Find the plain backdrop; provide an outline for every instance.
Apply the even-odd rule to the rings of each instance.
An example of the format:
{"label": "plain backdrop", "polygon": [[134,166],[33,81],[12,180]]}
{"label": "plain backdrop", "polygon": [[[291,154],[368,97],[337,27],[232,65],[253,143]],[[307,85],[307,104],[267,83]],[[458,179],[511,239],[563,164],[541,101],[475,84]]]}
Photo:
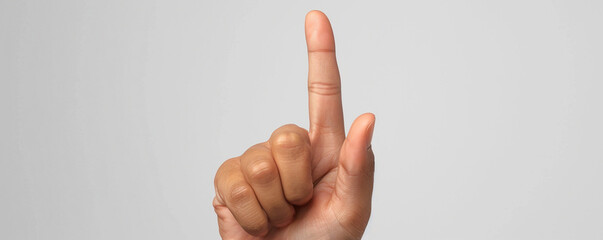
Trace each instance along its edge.
{"label": "plain backdrop", "polygon": [[334,29],[342,80],[346,129],[355,117],[365,112],[375,112],[377,120],[373,145],[377,162],[373,212],[365,239],[603,239],[603,44],[603,1],[323,1],[83,0],[0,0],[0,239],[219,239],[212,206],[214,173],[224,160],[241,154],[248,146],[266,140],[274,129],[289,122],[308,127],[307,92],[307,60],[304,35],[304,15],[311,9],[321,9],[330,17]]}

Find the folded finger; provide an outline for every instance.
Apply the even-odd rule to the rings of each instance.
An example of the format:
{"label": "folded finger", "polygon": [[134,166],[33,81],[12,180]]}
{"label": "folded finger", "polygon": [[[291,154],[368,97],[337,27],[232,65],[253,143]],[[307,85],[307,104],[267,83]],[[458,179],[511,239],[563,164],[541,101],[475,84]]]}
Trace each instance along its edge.
{"label": "folded finger", "polygon": [[308,202],[312,197],[313,188],[311,162],[311,149],[310,142],[307,131],[295,125],[290,124],[279,128],[274,131],[269,141],[271,150],[278,169],[283,187],[284,194],[288,202],[297,205],[302,205]]}
{"label": "folded finger", "polygon": [[284,226],[290,222],[294,215],[294,209],[285,199],[278,170],[275,161],[272,156],[271,150],[264,144],[258,144],[248,149],[241,157],[241,169],[248,183],[253,187],[256,197],[269,218],[271,224],[278,227]]}
{"label": "folded finger", "polygon": [[239,158],[234,158],[225,162],[218,170],[215,181],[217,196],[223,201],[239,224],[245,231],[254,236],[263,236],[269,231],[268,219],[260,204],[256,198],[254,190],[247,182],[241,170]]}

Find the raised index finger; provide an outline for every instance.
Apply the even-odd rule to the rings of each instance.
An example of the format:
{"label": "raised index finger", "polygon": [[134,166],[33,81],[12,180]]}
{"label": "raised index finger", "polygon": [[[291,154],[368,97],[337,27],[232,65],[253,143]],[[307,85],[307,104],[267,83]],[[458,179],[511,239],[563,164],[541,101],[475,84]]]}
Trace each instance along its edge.
{"label": "raised index finger", "polygon": [[310,126],[310,137],[314,145],[316,143],[334,146],[340,146],[345,137],[341,95],[341,88],[340,77],[336,59],[334,38],[330,22],[324,13],[315,10],[310,12],[306,15],[305,26],[305,32],[308,52],[309,64],[308,83]]}

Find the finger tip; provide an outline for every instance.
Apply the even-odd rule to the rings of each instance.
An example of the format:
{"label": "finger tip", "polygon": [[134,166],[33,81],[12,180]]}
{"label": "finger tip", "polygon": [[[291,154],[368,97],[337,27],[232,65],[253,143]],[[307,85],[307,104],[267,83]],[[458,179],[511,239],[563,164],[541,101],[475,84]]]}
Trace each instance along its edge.
{"label": "finger tip", "polygon": [[287,197],[287,201],[291,204],[295,206],[302,206],[308,204],[311,200],[313,196],[313,184],[311,183],[306,186],[308,190],[302,191],[299,192],[302,193],[298,196]]}
{"label": "finger tip", "polygon": [[308,46],[308,50],[334,50],[334,39],[330,22],[326,15],[322,12],[318,10],[312,10],[306,14],[305,23],[305,32]]}
{"label": "finger tip", "polygon": [[295,211],[294,207],[290,205],[289,208],[290,214],[289,212],[288,217],[283,220],[280,221],[272,224],[274,227],[279,228],[285,227],[292,223],[294,221],[295,217]]}
{"label": "finger tip", "polygon": [[242,227],[244,231],[245,231],[250,235],[257,237],[263,237],[267,236],[270,231],[270,226],[267,224],[263,225],[262,224],[261,228],[254,228],[246,227]]}
{"label": "finger tip", "polygon": [[323,18],[327,18],[326,15],[322,11],[318,10],[310,10],[306,15],[306,22],[317,19]]}
{"label": "finger tip", "polygon": [[321,11],[317,10],[312,10],[306,14],[305,20],[306,32],[308,33],[313,31],[310,30],[318,30],[323,29],[326,25],[327,27],[328,25],[330,29],[330,24],[329,20],[325,14]]}
{"label": "finger tip", "polygon": [[375,114],[371,113],[370,111],[359,116],[355,121],[356,122],[361,125],[368,126],[374,125],[374,124],[376,120]]}
{"label": "finger tip", "polygon": [[374,113],[368,112],[361,115],[368,120],[370,122],[374,123],[376,121],[376,117]]}
{"label": "finger tip", "polygon": [[376,118],[374,114],[369,112],[370,113],[365,113],[356,118],[351,127],[348,136],[350,143],[359,147],[362,146],[368,146],[371,144],[374,127]]}

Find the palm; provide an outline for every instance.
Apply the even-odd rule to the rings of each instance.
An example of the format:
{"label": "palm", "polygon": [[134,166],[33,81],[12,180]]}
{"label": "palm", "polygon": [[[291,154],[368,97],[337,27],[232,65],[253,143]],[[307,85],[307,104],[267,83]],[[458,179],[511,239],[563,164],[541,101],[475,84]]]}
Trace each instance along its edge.
{"label": "palm", "polygon": [[[223,202],[216,198],[214,204],[218,216],[221,234],[224,239],[351,239],[361,237],[370,215],[374,164],[370,143],[374,118],[373,114],[365,114],[356,119],[351,127],[347,140],[345,134],[341,96],[340,79],[336,61],[334,40],[330,24],[325,15],[317,11],[311,11],[306,18],[306,38],[308,47],[309,63],[308,85],[309,97],[310,128],[308,134],[311,147],[311,173],[314,184],[312,199],[305,205],[295,207],[294,220],[284,227],[271,227],[268,233],[262,237],[253,236],[244,230],[232,213]],[[236,164],[240,161],[236,158],[231,160]]]}

